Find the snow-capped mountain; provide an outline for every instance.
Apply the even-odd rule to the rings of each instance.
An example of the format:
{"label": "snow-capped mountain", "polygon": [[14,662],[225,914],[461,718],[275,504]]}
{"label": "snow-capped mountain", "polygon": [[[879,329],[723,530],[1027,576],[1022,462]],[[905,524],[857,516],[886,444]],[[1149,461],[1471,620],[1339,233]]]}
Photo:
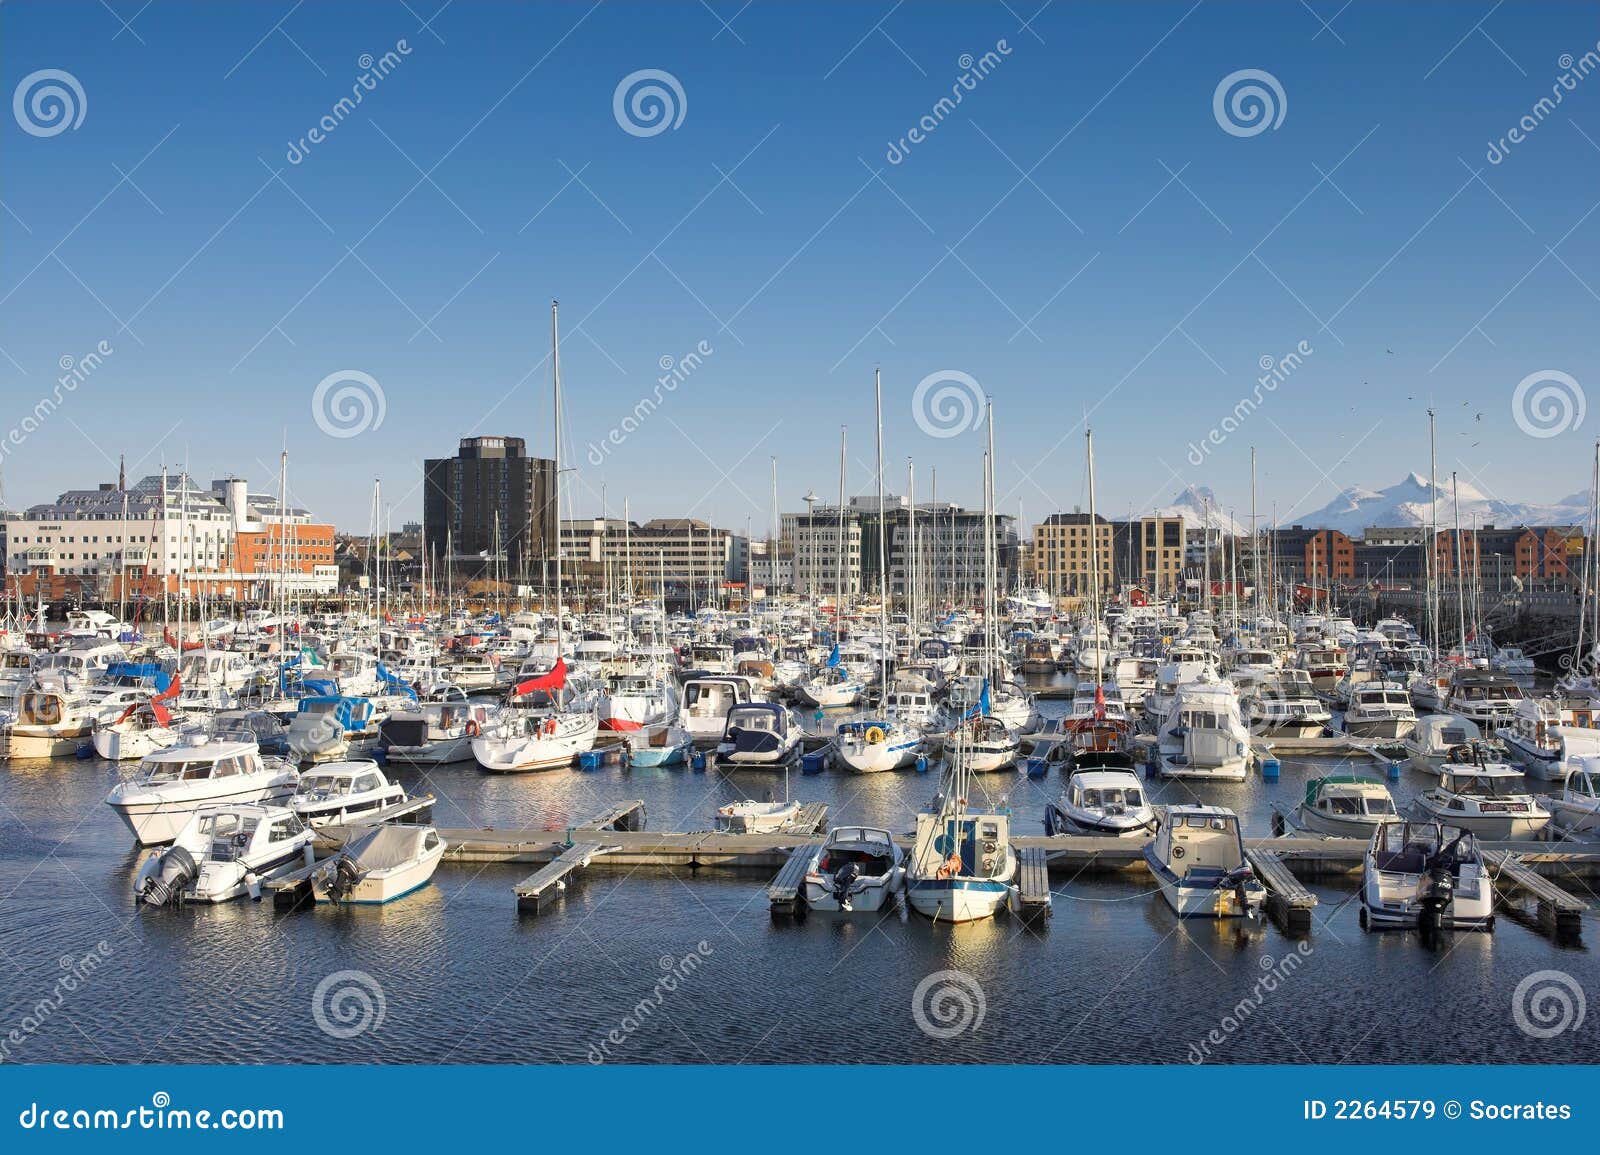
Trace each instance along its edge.
{"label": "snow-capped mountain", "polygon": [[[1453,495],[1449,478],[1442,478],[1437,487],[1437,509],[1432,511],[1428,478],[1415,471],[1385,490],[1357,486],[1345,489],[1320,509],[1280,516],[1281,525],[1336,529],[1357,538],[1369,527],[1423,526],[1434,516],[1442,528],[1454,525],[1454,496],[1459,496],[1461,527],[1587,524],[1590,517],[1588,492],[1582,490],[1552,503],[1516,503],[1489,496],[1465,480],[1458,480],[1459,492]],[[1248,515],[1231,517],[1211,489],[1191,485],[1178,492],[1169,504],[1155,511],[1162,516],[1182,516],[1191,528],[1205,524],[1207,502],[1210,506],[1210,524],[1230,534],[1248,534]],[[1269,511],[1258,509],[1261,526],[1269,524]]]}
{"label": "snow-capped mountain", "polygon": [[[1380,491],[1357,486],[1344,490],[1323,508],[1284,520],[1309,527],[1332,528],[1357,537],[1368,527],[1383,526],[1427,525],[1432,517],[1438,525],[1448,527],[1454,524],[1457,497],[1462,528],[1491,525],[1506,527],[1522,524],[1576,524],[1588,521],[1589,496],[1581,491],[1552,504],[1510,502],[1485,494],[1468,481],[1457,479],[1458,490],[1453,493],[1449,479],[1441,479],[1432,495],[1427,478],[1414,471],[1400,482]],[[1429,499],[1436,495],[1437,506]]]}
{"label": "snow-capped mountain", "polygon": [[1236,535],[1249,533],[1248,516],[1243,522],[1230,517],[1223,504],[1209,487],[1189,485],[1177,493],[1169,504],[1155,510],[1156,515],[1164,517],[1182,517],[1188,527],[1197,528],[1207,525],[1226,534]]}

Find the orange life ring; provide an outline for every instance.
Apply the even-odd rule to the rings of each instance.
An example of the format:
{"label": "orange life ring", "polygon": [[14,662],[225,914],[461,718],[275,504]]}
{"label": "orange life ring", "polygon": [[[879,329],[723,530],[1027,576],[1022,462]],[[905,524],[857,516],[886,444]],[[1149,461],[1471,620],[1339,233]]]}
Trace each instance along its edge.
{"label": "orange life ring", "polygon": [[465,729],[466,736],[473,738],[480,736],[481,732],[481,728],[477,720],[473,719],[469,719],[466,724]]}

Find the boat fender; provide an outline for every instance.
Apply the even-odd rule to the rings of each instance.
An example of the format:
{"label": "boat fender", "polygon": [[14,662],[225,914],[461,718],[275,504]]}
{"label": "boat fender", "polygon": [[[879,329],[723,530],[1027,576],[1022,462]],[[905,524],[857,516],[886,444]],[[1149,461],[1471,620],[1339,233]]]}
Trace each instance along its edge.
{"label": "boat fender", "polygon": [[243,881],[251,900],[259,902],[261,898],[260,877],[253,872],[245,874]]}

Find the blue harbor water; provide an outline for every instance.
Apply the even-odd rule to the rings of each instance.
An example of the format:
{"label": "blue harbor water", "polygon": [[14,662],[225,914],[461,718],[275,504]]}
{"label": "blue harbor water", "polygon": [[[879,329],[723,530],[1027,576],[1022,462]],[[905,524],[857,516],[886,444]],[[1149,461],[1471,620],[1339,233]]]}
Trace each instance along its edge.
{"label": "blue harbor water", "polygon": [[[511,888],[532,866],[444,863],[429,887],[391,906],[275,912],[271,903],[136,909],[129,888],[141,857],[103,799],[118,770],[91,759],[0,766],[0,956],[10,968],[0,1001],[0,1024],[26,1026],[10,1040],[7,1059],[18,1062],[761,1063],[784,1062],[1583,1062],[1596,1055],[1596,1015],[1551,1039],[1530,1036],[1513,1019],[1513,992],[1527,975],[1555,969],[1594,991],[1600,970],[1587,946],[1556,945],[1527,921],[1501,917],[1493,934],[1460,934],[1429,950],[1411,933],[1368,935],[1358,929],[1354,879],[1312,883],[1321,901],[1310,937],[1295,941],[1270,925],[1178,921],[1144,874],[1053,875],[1054,918],[1037,928],[1010,917],[953,927],[903,912],[773,921],[764,894],[768,873],[591,867],[541,916],[519,915]],[[468,762],[426,775],[397,771],[409,790],[435,794],[439,827],[564,828],[623,798],[644,799],[651,829],[706,829],[718,804],[782,789],[781,778],[657,769],[486,776]],[[831,772],[792,779],[795,796],[831,804],[831,819],[905,830],[936,786],[936,774],[856,775]],[[1200,797],[1238,809],[1249,835],[1268,835],[1273,804],[1293,806],[1309,776],[1359,768],[1324,760],[1284,760],[1281,781],[1203,786]],[[981,989],[959,1035],[938,1038],[920,1027],[912,999],[920,983],[941,971],[964,971]],[[345,1039],[318,1027],[317,990],[344,970],[369,974],[378,992],[361,1033]],[[1062,786],[1055,772],[1037,782],[1011,772],[980,777],[980,788],[1014,808],[1018,833],[1040,833],[1043,806]],[[1408,770],[1393,788],[1402,807],[1425,781]],[[1158,800],[1189,800],[1187,786],[1150,780]]]}

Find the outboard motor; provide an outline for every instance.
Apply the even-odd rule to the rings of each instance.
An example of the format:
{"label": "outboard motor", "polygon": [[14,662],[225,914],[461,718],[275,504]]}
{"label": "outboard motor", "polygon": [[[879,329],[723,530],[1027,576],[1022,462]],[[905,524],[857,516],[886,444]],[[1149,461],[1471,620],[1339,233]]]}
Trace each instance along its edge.
{"label": "outboard motor", "polygon": [[360,880],[361,874],[360,870],[350,858],[342,855],[318,872],[317,879],[328,901],[336,905],[349,895]]}
{"label": "outboard motor", "polygon": [[837,869],[833,876],[833,895],[842,911],[850,911],[852,907],[849,897],[851,888],[861,875],[861,868],[857,862],[849,862]]}
{"label": "outboard motor", "polygon": [[1249,867],[1243,867],[1229,874],[1224,880],[1225,885],[1230,883],[1236,902],[1241,913],[1249,917],[1255,917],[1258,912],[1251,910],[1249,903],[1249,894],[1248,883],[1254,879],[1253,873]]}
{"label": "outboard motor", "polygon": [[197,864],[188,850],[176,844],[158,857],[153,856],[141,872],[137,885],[136,898],[149,905],[162,906],[179,902],[186,887],[198,874]]}
{"label": "outboard motor", "polygon": [[1445,928],[1446,912],[1453,902],[1456,871],[1459,865],[1458,848],[1463,836],[1459,836],[1427,861],[1425,869],[1425,888],[1420,896],[1419,927],[1425,942],[1435,942]]}

